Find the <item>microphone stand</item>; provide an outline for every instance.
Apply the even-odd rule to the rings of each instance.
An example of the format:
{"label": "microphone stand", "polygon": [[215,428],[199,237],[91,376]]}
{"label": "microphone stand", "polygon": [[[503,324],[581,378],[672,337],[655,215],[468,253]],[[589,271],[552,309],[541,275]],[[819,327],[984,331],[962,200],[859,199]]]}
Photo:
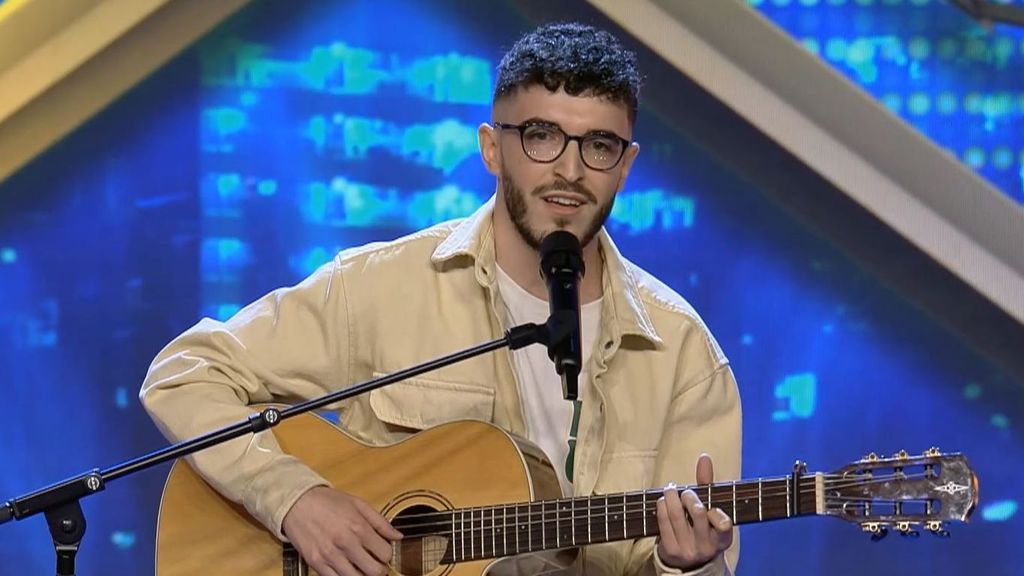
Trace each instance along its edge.
{"label": "microphone stand", "polygon": [[45,516],[55,548],[57,576],[75,576],[75,556],[86,530],[86,523],[79,500],[103,490],[108,482],[199,451],[248,434],[255,434],[273,427],[284,420],[381,387],[505,347],[515,350],[536,343],[545,344],[550,348],[569,336],[571,325],[556,318],[550,318],[546,324],[523,324],[509,329],[503,337],[387,375],[358,384],[281,410],[269,407],[243,421],[186,441],[174,444],[103,470],[97,468],[0,504],[0,525],[13,520],[20,520],[41,513]]}

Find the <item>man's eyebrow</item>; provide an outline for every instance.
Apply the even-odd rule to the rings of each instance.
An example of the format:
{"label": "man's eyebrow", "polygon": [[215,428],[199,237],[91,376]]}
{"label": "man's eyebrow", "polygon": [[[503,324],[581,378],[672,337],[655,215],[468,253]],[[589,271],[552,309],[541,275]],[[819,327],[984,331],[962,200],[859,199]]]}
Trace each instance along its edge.
{"label": "man's eyebrow", "polygon": [[[535,116],[524,120],[520,123],[523,125],[542,125],[556,127],[564,131],[564,129],[556,122],[540,117]],[[606,129],[597,129],[590,129],[582,135],[591,135],[612,136],[619,137],[615,131]]]}
{"label": "man's eyebrow", "polygon": [[535,116],[522,121],[521,124],[539,124],[557,127],[561,128],[558,123],[548,119],[540,117]]}

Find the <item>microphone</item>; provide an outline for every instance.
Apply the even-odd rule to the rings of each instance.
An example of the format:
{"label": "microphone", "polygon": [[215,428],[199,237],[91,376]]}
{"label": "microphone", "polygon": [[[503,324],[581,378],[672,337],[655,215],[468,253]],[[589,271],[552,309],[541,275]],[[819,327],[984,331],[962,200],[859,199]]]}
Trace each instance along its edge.
{"label": "microphone", "polygon": [[550,316],[547,325],[547,340],[548,354],[555,364],[556,371],[562,378],[562,386],[565,399],[575,401],[578,396],[578,379],[582,362],[582,344],[580,320],[579,280],[586,273],[579,240],[571,232],[560,230],[548,234],[543,240],[539,249],[541,274],[548,288]]}

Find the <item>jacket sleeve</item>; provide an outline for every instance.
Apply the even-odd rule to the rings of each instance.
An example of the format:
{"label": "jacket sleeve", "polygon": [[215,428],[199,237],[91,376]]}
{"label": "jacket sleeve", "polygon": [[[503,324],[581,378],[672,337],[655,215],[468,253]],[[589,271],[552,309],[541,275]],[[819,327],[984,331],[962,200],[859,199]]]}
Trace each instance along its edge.
{"label": "jacket sleeve", "polygon": [[[703,453],[709,454],[713,461],[716,482],[739,479],[741,451],[741,405],[737,386],[728,362],[708,332],[695,330],[684,337],[674,395],[669,407],[656,458],[654,477],[655,486],[664,486],[671,482],[681,485],[695,484],[695,468],[698,457]],[[696,576],[731,575],[738,561],[739,547],[739,531],[734,527],[733,544],[725,553],[709,563],[691,572],[685,572],[666,566],[657,555],[654,539],[637,540],[634,544],[629,562],[630,572],[640,574],[684,574]]]}
{"label": "jacket sleeve", "polygon": [[[254,411],[246,406],[284,399],[311,398],[342,387],[348,382],[349,352],[348,315],[340,257],[333,260],[298,285],[270,293],[246,307],[224,323],[206,318],[167,345],[152,363],[139,395],[143,405],[163,434],[171,441],[181,441],[245,419]],[[243,505],[253,516],[282,539],[281,522],[293,503],[310,488],[330,483],[295,458],[282,453],[270,430],[253,436],[244,436],[188,457],[194,468],[222,495]]]}

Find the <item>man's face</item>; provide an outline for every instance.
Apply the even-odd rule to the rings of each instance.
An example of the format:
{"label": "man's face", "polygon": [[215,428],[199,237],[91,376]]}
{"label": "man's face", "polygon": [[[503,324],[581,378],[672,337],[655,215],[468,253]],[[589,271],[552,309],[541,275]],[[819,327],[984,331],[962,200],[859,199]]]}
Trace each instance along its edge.
{"label": "man's face", "polygon": [[[546,234],[556,230],[566,230],[575,234],[585,246],[596,236],[610,213],[616,193],[621,189],[638,150],[635,144],[629,145],[618,164],[607,170],[595,170],[584,163],[580,154],[579,141],[570,141],[560,157],[549,163],[535,162],[524,153],[519,130],[495,128],[493,136],[496,146],[494,166],[488,161],[488,166],[498,173],[500,196],[498,201],[503,203],[509,218],[526,243],[537,250]],[[626,107],[601,98],[569,95],[562,91],[552,93],[542,86],[534,86],[517,92],[495,104],[495,121],[509,124],[539,123],[556,126],[570,136],[600,133],[610,133],[630,141],[632,133]]]}

